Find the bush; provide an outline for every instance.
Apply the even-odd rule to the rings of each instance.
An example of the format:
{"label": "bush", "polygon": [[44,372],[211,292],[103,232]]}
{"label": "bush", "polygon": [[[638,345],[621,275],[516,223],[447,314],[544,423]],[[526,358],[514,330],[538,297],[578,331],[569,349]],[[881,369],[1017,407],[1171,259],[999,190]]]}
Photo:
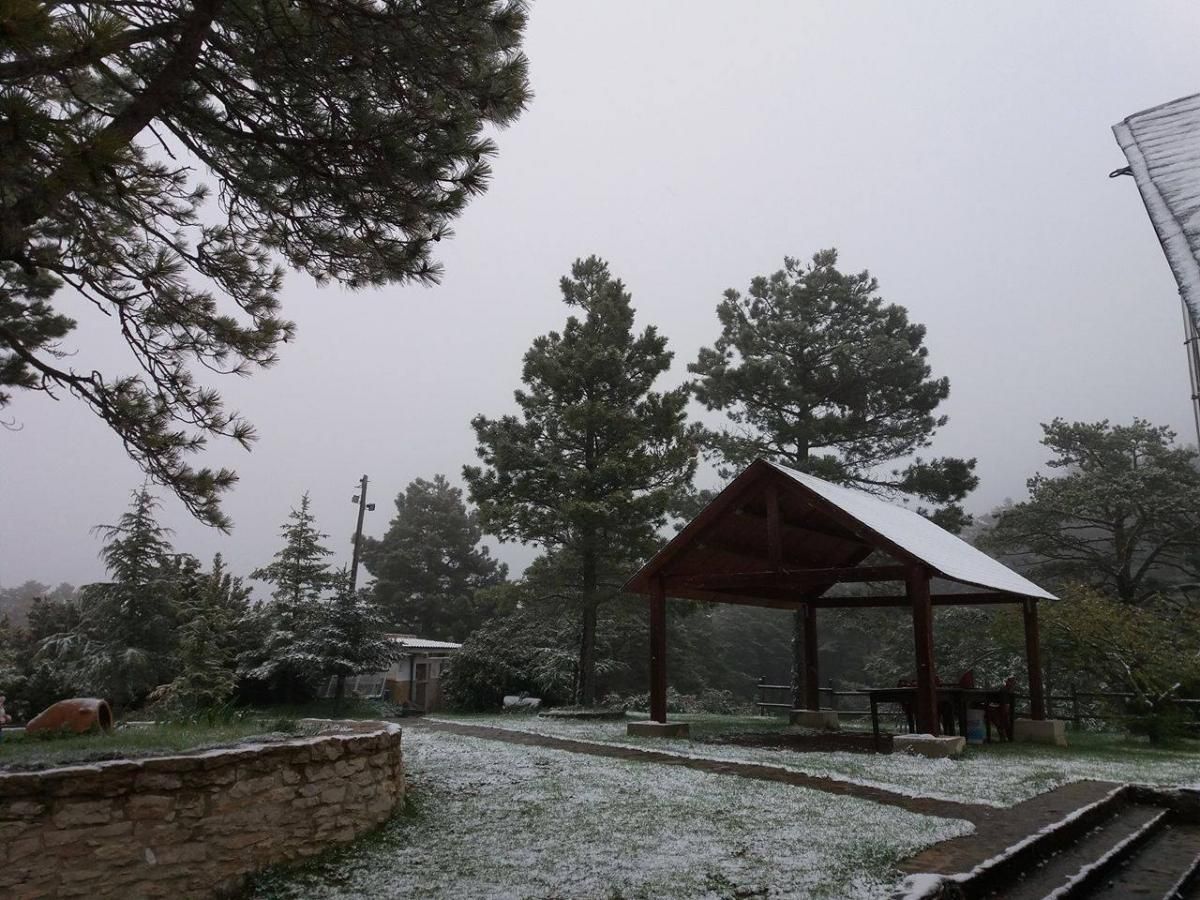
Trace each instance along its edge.
{"label": "bush", "polygon": [[471,634],[455,657],[443,684],[445,699],[451,707],[466,711],[486,711],[502,707],[503,696],[523,694],[540,697],[547,706],[572,702],[574,652],[564,647],[554,623],[519,611],[511,615],[491,620]]}

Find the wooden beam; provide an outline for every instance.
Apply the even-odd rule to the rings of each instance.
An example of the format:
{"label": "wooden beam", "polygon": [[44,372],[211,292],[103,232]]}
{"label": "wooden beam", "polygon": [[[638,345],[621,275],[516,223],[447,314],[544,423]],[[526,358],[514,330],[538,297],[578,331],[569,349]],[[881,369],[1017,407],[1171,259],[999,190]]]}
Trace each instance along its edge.
{"label": "wooden beam", "polygon": [[932,623],[932,607],[929,589],[929,571],[917,565],[910,569],[906,584],[907,596],[912,606],[917,688],[916,709],[916,724],[918,732],[936,735],[940,734],[933,650]]}
{"label": "wooden beam", "polygon": [[783,568],[783,554],[779,502],[779,494],[777,485],[773,483],[768,485],[766,492],[766,516],[768,553],[771,569],[778,571]]}
{"label": "wooden beam", "polygon": [[800,613],[803,619],[804,639],[804,688],[805,708],[809,710],[820,710],[819,694],[819,671],[817,623],[817,614],[816,607],[810,604],[803,604]]}
{"label": "wooden beam", "polygon": [[[867,595],[861,596],[825,597],[808,601],[819,608],[908,608],[912,603],[906,595]],[[951,606],[1017,604],[1022,603],[1024,598],[1015,595],[997,592],[977,593],[954,592],[956,593],[931,594],[931,605],[936,606]]]}
{"label": "wooden beam", "polygon": [[1037,601],[1031,598],[1026,598],[1023,607],[1023,614],[1031,708],[1031,717],[1035,720],[1044,720],[1046,716],[1044,691],[1040,658],[1040,643]]}
{"label": "wooden beam", "polygon": [[[841,544],[848,548],[865,545],[862,539],[852,534],[831,532],[791,523],[784,519],[781,514],[780,523],[781,535],[786,539],[793,539],[804,542],[831,543]],[[733,515],[739,518],[752,520],[756,524],[765,524],[766,517],[743,506],[734,511]]]}
{"label": "wooden beam", "polygon": [[666,576],[667,588],[696,588],[713,591],[724,590],[745,593],[760,588],[793,589],[814,585],[857,582],[905,580],[907,570],[906,566],[849,566],[817,569],[783,569],[776,571],[701,574]]}
{"label": "wooden beam", "polygon": [[654,592],[649,602],[650,612],[650,717],[652,721],[666,723],[667,708],[666,629],[666,594],[662,579],[658,578],[654,582],[653,588]]}

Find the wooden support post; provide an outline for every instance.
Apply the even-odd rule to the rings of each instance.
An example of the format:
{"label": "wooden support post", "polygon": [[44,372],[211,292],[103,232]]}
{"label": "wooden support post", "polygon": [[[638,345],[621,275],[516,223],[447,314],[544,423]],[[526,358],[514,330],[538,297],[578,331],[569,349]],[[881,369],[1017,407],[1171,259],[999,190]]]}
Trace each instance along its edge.
{"label": "wooden support post", "polygon": [[667,718],[666,624],[666,606],[665,585],[660,577],[654,584],[654,591],[650,600],[650,719],[655,722],[665,723]]}
{"label": "wooden support post", "polygon": [[1035,720],[1042,720],[1046,718],[1045,698],[1040,657],[1040,643],[1037,604],[1035,599],[1025,599],[1023,606],[1023,612],[1030,698],[1031,718]]}
{"label": "wooden support post", "polygon": [[909,572],[906,582],[906,593],[912,608],[917,684],[916,713],[916,728],[919,733],[939,735],[940,731],[933,651],[932,622],[932,605],[930,595],[930,574],[924,567],[914,566]]}
{"label": "wooden support post", "polygon": [[818,645],[817,628],[817,614],[816,607],[810,604],[804,604],[801,609],[804,631],[804,690],[805,708],[811,710],[820,710]]}

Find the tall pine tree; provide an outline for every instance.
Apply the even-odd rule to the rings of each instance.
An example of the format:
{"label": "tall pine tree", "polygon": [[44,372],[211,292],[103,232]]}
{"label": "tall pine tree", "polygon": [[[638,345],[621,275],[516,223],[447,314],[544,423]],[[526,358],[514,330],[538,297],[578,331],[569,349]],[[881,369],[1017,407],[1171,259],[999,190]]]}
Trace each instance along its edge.
{"label": "tall pine tree", "polygon": [[216,554],[210,572],[195,571],[180,596],[178,615],[181,622],[178,631],[178,672],[163,694],[170,707],[187,712],[210,709],[226,702],[232,695],[236,684],[235,661],[240,642],[239,627],[248,612],[249,589],[227,571],[221,555]]}
{"label": "tall pine tree", "polygon": [[[878,293],[878,282],[867,272],[846,275],[837,269],[837,251],[817,252],[809,265],[787,257],[783,269],[768,277],[755,277],[746,296],[730,288],[716,309],[722,332],[712,348],[703,348],[689,370],[697,375],[696,396],[709,409],[724,412],[733,428],[707,432],[706,443],[729,475],[760,456],[828,480],[886,495],[917,498],[925,515],[956,532],[968,521],[960,502],[977,484],[974,459],[940,458],[927,460],[918,455],[948,419],[935,410],[949,395],[949,379],[932,377],[924,344],[925,326],[910,322],[905,307],[885,303]],[[799,701],[802,675],[802,620],[798,612],[795,621],[793,686]]]}
{"label": "tall pine tree", "polygon": [[538,337],[525,355],[522,378],[525,388],[514,393],[521,414],[492,419],[479,415],[473,420],[482,466],[463,468],[485,530],[503,539],[535,544],[573,559],[578,574],[580,626],[579,651],[579,703],[594,704],[597,606],[603,598],[601,572],[626,567],[652,550],[670,507],[690,484],[696,465],[694,443],[685,422],[688,388],[653,392],[654,381],[669,368],[672,356],[666,349],[667,341],[651,326],[635,334],[632,301],[622,282],[612,277],[605,262],[593,256],[576,262],[560,284],[564,302],[583,316],[570,315],[563,330]]}
{"label": "tall pine tree", "polygon": [[[229,469],[194,468],[189,461],[211,438],[225,436],[245,444],[254,437],[250,424],[225,408],[217,392],[196,379],[195,372],[247,374],[271,363],[295,329],[280,314],[282,262],[315,278],[357,287],[439,279],[433,251],[472,198],[487,189],[496,128],[515,120],[529,99],[526,59],[520,49],[527,13],[521,0],[456,0],[452,3],[181,0],[6,0],[0,8],[0,92],[3,162],[0,166],[0,410],[19,389],[73,394],[105,421],[148,475],[173,489],[193,513],[211,525],[228,526],[218,500],[237,478]],[[86,358],[100,329],[74,333],[80,299],[112,318],[112,336],[128,344],[127,371],[106,371],[99,358]]]}
{"label": "tall pine tree", "polygon": [[311,638],[318,627],[320,619],[319,601],[324,592],[334,584],[334,575],[325,559],[333,553],[321,543],[328,536],[317,530],[306,491],[298,509],[294,508],[280,531],[284,544],[271,563],[251,573],[252,578],[267,582],[273,586],[272,601],[259,607],[258,614],[265,622],[265,638],[262,646],[242,660],[241,667],[246,676],[272,684],[287,702],[293,702],[302,690],[311,688],[315,679],[320,675],[320,662],[315,654]]}
{"label": "tall pine tree", "polygon": [[119,709],[143,700],[152,689],[170,679],[176,646],[176,598],[192,559],[172,552],[168,530],[155,519],[158,501],[145,487],[133,494],[130,509],[114,524],[96,528],[105,541],[100,555],[112,580],[85,586],[79,595],[78,619],[69,631],[48,635],[42,642],[40,656],[57,660],[64,675],[76,690],[108,697]]}
{"label": "tall pine tree", "polygon": [[323,675],[336,677],[335,702],[340,706],[344,693],[345,679],[352,675],[377,672],[387,669],[398,655],[398,647],[386,637],[387,629],[383,615],[368,589],[352,590],[348,571],[344,569],[336,573],[333,580],[333,597],[320,605],[318,626],[314,633],[313,654]]}
{"label": "tall pine tree", "polygon": [[396,513],[382,539],[364,538],[362,560],[368,572],[374,577],[373,595],[391,623],[401,631],[435,639],[461,641],[485,619],[491,610],[476,598],[480,590],[504,581],[508,568],[494,559],[480,543],[483,535],[476,512],[467,510],[461,490],[450,485],[445,476],[439,474],[431,481],[416,479],[395,499]]}

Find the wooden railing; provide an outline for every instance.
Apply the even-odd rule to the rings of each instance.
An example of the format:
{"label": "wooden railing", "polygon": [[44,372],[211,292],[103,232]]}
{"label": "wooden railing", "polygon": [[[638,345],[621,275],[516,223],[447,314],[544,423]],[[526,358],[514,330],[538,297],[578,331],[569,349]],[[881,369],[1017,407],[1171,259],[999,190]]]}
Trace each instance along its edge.
{"label": "wooden railing", "polygon": [[[1136,694],[1123,692],[1082,691],[1073,686],[1065,693],[1046,693],[1046,717],[1066,719],[1078,728],[1085,722],[1102,721],[1119,722],[1139,718],[1133,714],[1114,712],[1112,707],[1136,698]],[[848,718],[870,717],[869,692],[861,690],[837,690],[832,683],[819,690],[821,708],[836,710],[840,716]],[[756,706],[760,715],[790,711],[793,707],[791,700],[791,685],[769,684],[761,677],[756,684]],[[1166,701],[1192,717],[1190,724],[1200,729],[1200,699],[1176,699]],[[1029,715],[1029,695],[1016,693],[1017,715]],[[881,716],[903,716],[898,707],[883,707],[880,711]]]}

